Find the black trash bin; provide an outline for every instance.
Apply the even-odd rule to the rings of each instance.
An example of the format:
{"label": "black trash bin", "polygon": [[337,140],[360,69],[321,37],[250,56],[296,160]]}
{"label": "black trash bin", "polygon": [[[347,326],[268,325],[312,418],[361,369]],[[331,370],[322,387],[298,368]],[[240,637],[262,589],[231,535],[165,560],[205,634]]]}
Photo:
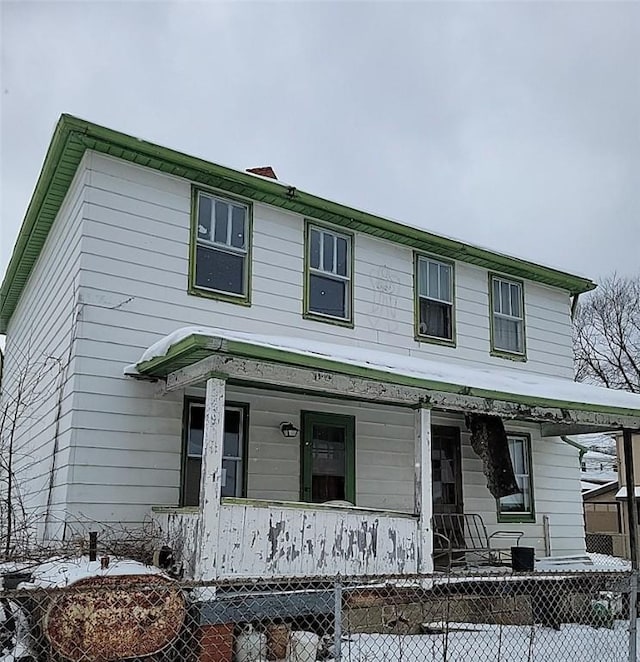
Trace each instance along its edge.
{"label": "black trash bin", "polygon": [[535,553],[535,549],[530,547],[522,547],[516,546],[511,548],[511,560],[512,570],[517,572],[522,571],[534,571]]}

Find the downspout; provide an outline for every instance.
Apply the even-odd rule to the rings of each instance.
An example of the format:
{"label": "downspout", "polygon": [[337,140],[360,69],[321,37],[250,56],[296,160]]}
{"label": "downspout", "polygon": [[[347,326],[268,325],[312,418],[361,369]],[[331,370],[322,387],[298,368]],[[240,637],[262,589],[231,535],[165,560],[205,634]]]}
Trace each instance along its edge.
{"label": "downspout", "polygon": [[581,466],[583,457],[588,450],[589,449],[576,442],[570,439],[569,437],[561,435],[560,438],[562,441],[578,449],[579,453],[579,462]]}

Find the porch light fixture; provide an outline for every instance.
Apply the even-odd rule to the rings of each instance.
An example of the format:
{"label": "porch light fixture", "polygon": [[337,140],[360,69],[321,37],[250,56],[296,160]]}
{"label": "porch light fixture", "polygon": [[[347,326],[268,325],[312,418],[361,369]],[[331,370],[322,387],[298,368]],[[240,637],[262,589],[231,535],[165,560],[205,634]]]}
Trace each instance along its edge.
{"label": "porch light fixture", "polygon": [[280,425],[280,430],[284,437],[293,438],[297,437],[299,430],[293,423],[289,422],[281,422]]}

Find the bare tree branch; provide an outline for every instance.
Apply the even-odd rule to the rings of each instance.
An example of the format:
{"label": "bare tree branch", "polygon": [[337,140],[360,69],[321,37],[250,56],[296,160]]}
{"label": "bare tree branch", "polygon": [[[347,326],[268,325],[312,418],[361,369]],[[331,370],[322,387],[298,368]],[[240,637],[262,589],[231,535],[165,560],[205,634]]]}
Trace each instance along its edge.
{"label": "bare tree branch", "polygon": [[611,388],[640,393],[640,276],[633,278],[626,278],[615,274],[603,282],[596,291],[584,297],[577,306],[574,324],[575,379],[602,385]]}

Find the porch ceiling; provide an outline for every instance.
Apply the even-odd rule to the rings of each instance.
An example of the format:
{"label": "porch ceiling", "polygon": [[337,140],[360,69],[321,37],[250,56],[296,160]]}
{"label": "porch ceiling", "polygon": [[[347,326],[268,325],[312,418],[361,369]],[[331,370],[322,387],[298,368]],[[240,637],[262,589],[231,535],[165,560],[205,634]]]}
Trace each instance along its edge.
{"label": "porch ceiling", "polygon": [[406,355],[366,350],[357,347],[311,341],[307,339],[267,336],[200,327],[186,327],[171,334],[149,348],[135,366],[129,366],[125,371],[128,375],[165,379],[169,391],[200,383],[216,373],[233,382],[256,385],[410,406],[425,405],[449,411],[490,413],[504,417],[543,423],[556,434],[569,434],[575,430],[628,428],[640,431],[640,395],[528,373],[523,371],[471,368],[458,364],[448,364]]}

